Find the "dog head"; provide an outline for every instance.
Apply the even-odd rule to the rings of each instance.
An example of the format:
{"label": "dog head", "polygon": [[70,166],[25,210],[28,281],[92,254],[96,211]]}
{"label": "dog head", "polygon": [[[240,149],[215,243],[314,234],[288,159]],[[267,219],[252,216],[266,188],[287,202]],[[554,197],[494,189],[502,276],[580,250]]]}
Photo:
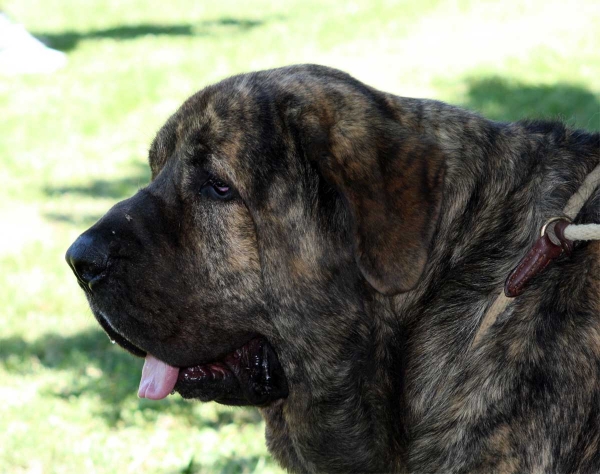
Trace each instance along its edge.
{"label": "dog head", "polygon": [[344,354],[353,338],[364,329],[360,320],[365,317],[364,301],[373,290],[389,296],[415,287],[423,270],[439,212],[444,165],[441,152],[419,134],[418,113],[408,122],[396,97],[371,89],[342,72],[319,66],[297,66],[231,77],[189,98],[161,129],[150,149],[151,183],[132,197],[117,204],[70,247],[66,257],[88,299],[96,318],[112,339],[137,356],[147,356],[140,395],[160,399],[174,389],[185,396],[231,404],[265,405],[292,392],[306,377],[306,371],[327,372],[322,368]]}

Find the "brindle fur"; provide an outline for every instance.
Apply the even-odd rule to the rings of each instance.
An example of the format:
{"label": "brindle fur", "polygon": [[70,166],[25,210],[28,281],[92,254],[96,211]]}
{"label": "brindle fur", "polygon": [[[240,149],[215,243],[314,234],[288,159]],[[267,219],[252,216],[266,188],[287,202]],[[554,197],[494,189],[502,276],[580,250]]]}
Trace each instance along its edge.
{"label": "brindle fur", "polygon": [[[294,472],[521,473],[600,473],[600,243],[577,242],[571,259],[563,256],[530,284],[525,294],[513,301],[473,350],[469,349],[483,315],[501,290],[505,277],[533,243],[541,225],[560,211],[600,159],[600,134],[569,129],[557,122],[498,123],[437,101],[403,98],[377,91],[334,69],[305,65],[235,76],[192,95],[158,133],[150,152],[153,181],[132,198],[119,204],[94,227],[98,233],[118,228],[114,245],[122,259],[111,265],[111,302],[99,310],[111,314],[112,324],[138,346],[171,364],[183,366],[216,359],[259,333],[274,346],[288,379],[289,397],[262,408],[269,450],[281,465]],[[233,186],[240,196],[229,202],[209,201],[197,193],[208,170]],[[577,222],[600,222],[600,191],[596,191],[578,215]]]}

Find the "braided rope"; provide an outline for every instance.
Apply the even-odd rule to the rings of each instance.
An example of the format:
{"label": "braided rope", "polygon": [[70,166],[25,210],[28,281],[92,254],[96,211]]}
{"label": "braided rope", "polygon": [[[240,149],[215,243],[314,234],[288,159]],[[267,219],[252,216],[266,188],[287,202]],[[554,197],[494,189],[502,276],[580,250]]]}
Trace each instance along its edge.
{"label": "braided rope", "polygon": [[585,203],[591,196],[594,191],[600,184],[600,163],[592,172],[588,174],[578,190],[569,200],[563,211],[564,214],[573,221]]}
{"label": "braided rope", "polygon": [[[600,165],[598,165],[586,178],[578,190],[569,200],[563,212],[567,216],[573,220],[594,191],[600,184]],[[571,224],[565,228],[564,236],[570,240],[600,240],[600,224],[591,224],[575,225]]]}
{"label": "braided rope", "polygon": [[584,224],[580,225],[570,225],[565,228],[564,234],[567,239],[572,240],[600,240],[600,224]]}

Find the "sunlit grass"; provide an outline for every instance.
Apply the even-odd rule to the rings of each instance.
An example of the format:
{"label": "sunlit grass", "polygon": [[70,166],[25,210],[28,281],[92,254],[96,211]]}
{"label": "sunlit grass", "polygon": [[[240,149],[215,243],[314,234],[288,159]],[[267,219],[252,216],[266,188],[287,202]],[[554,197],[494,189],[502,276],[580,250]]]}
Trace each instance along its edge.
{"label": "sunlit grass", "polygon": [[141,363],[110,343],[97,326],[62,256],[71,241],[109,208],[147,183],[146,151],[156,130],[187,96],[207,84],[239,72],[301,62],[314,62],[341,68],[372,85],[402,95],[431,97],[470,107],[495,120],[515,120],[525,117],[560,119],[573,126],[600,130],[600,63],[598,59],[600,12],[594,0],[580,0],[566,8],[564,2],[545,0],[521,2],[463,0],[414,2],[410,0],[249,2],[226,0],[220,2],[88,0],[14,0],[3,3],[8,12],[52,45],[68,53],[68,67],[50,76],[0,76],[0,381],[0,472],[193,472],[253,473],[280,472],[268,455],[264,443],[264,426],[256,411],[187,403],[175,395],[160,403],[136,399]]}

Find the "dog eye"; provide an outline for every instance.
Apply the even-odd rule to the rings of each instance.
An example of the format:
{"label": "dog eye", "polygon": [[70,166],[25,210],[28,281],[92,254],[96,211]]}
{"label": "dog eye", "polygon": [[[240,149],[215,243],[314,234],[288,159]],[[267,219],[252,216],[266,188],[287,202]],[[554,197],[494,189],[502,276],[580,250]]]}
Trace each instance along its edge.
{"label": "dog eye", "polygon": [[232,187],[217,178],[211,176],[203,185],[200,192],[204,196],[214,200],[229,200],[233,198],[235,193]]}

